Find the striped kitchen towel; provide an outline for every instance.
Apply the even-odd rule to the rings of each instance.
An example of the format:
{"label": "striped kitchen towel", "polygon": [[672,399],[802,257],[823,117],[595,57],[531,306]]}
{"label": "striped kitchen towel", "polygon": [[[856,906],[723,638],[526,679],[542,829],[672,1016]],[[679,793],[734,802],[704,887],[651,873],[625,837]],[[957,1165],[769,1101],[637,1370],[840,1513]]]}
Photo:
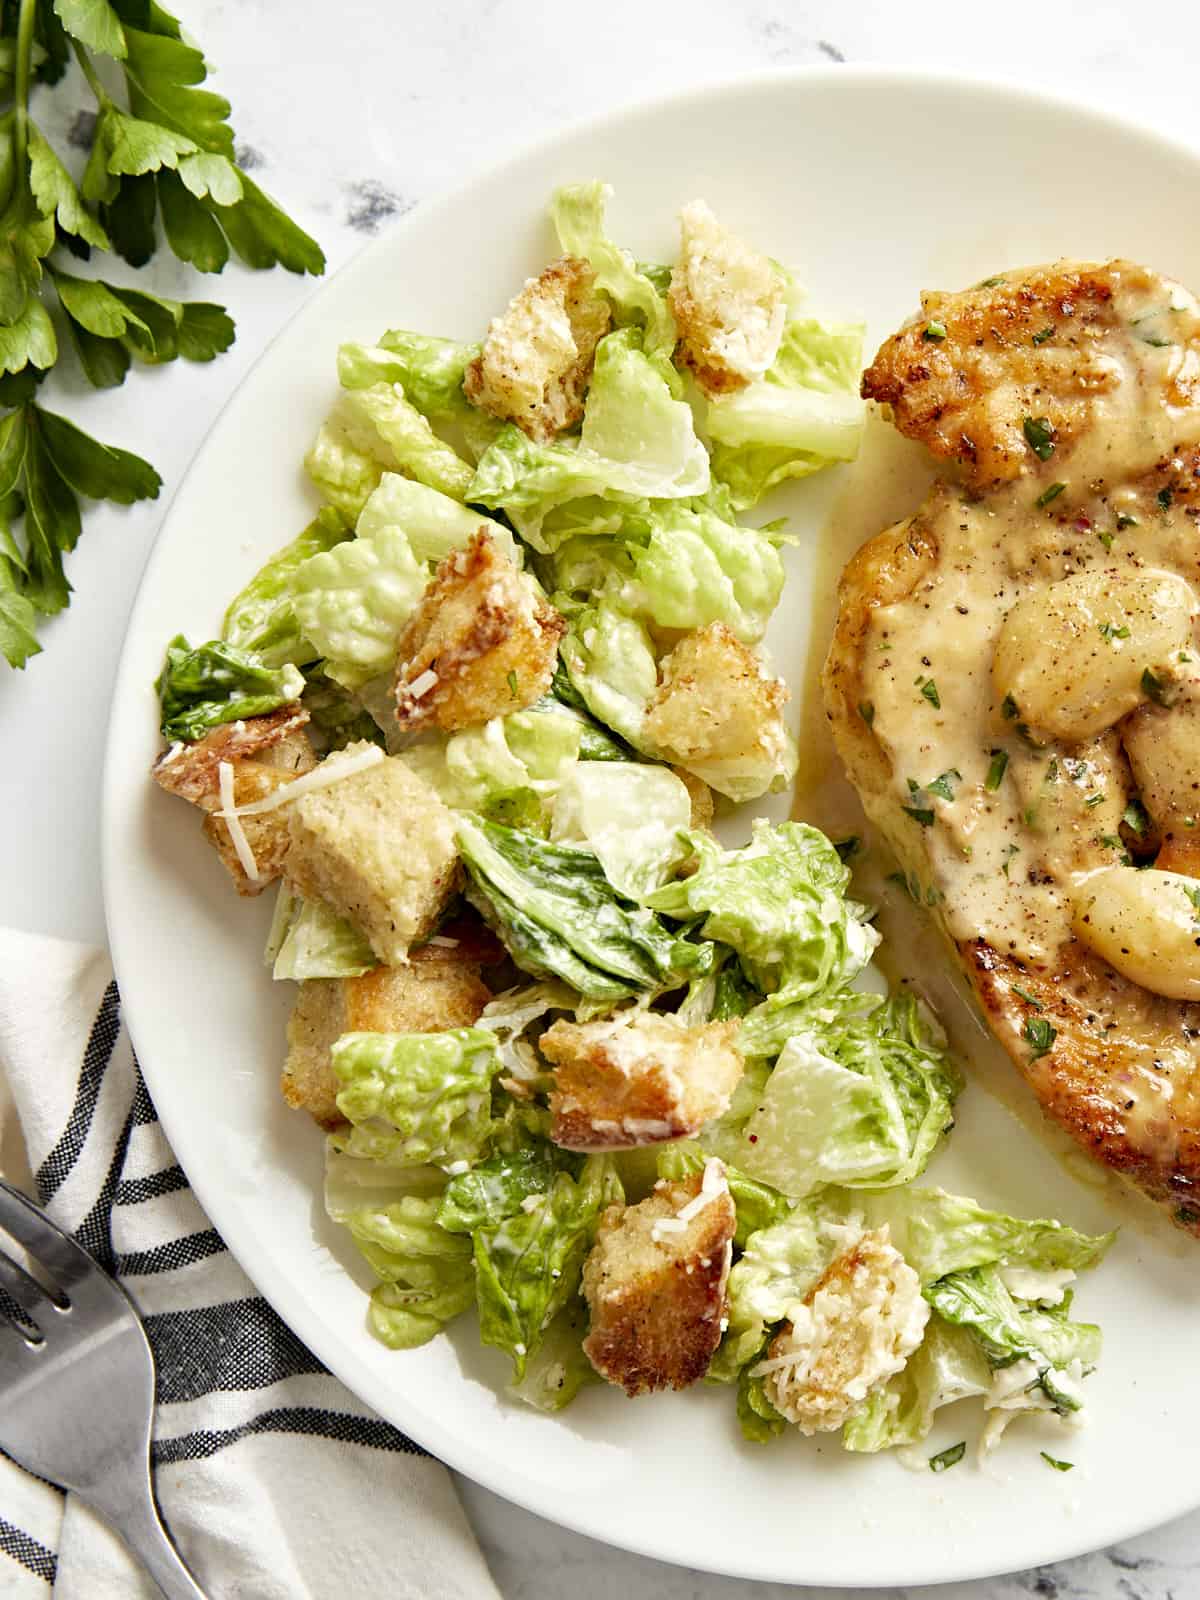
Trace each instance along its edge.
{"label": "striped kitchen towel", "polygon": [[[385,1593],[393,1600],[499,1600],[445,1469],[353,1397],[307,1350],[253,1288],[203,1214],[165,1139],[133,1055],[108,957],[92,948],[0,929],[0,1064],[21,1121],[37,1200],[126,1286],[141,1310],[156,1358],[158,1402],[153,1447],[157,1495],[173,1536],[212,1600],[327,1600],[328,1596]],[[18,1600],[127,1600],[158,1595],[105,1525],[72,1496],[26,1473],[0,1452],[0,1595]]]}

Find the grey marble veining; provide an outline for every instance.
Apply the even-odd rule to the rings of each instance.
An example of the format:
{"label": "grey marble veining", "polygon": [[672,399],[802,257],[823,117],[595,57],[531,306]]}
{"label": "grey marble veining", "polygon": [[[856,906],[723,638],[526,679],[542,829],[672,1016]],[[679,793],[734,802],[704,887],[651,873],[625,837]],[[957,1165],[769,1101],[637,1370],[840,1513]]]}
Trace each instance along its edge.
{"label": "grey marble veining", "polygon": [[[528,143],[612,106],[735,74],[806,63],[874,62],[979,72],[1076,95],[1200,144],[1193,66],[1200,55],[1200,13],[1173,0],[1153,8],[1088,3],[1043,7],[1017,17],[951,0],[806,0],[606,0],[602,6],[566,6],[559,0],[339,0],[178,0],[177,8],[220,69],[214,83],[234,103],[239,161],[320,238],[333,268],[402,213]],[[0,814],[28,819],[0,836],[0,921],[81,938],[103,939],[94,804],[67,795],[80,771],[98,772],[111,683],[129,604],[162,513],[159,505],[94,512],[70,570],[77,592],[72,610],[46,631],[46,652],[24,677],[0,678],[0,738],[5,748],[38,752],[37,785],[58,784],[75,825],[65,826],[63,809],[21,804],[32,775],[10,762],[0,774]],[[152,457],[172,490],[224,400],[271,337],[312,290],[311,281],[231,270],[202,283],[165,259],[153,265],[151,284],[164,292],[222,299],[238,319],[235,350],[208,368],[143,373],[103,400],[72,395],[85,426],[103,416],[102,434]],[[540,1520],[466,1483],[463,1495],[506,1600],[679,1600],[772,1600],[797,1591],[706,1576],[613,1551]],[[1187,1600],[1200,1596],[1199,1514],[1098,1555],[1001,1579],[934,1590],[872,1591],[894,1600],[936,1595],[950,1600]],[[86,145],[91,115],[81,81],[38,114],[60,149]],[[913,151],[917,189],[937,200],[936,152]],[[46,750],[45,706],[68,707],[71,737]],[[1133,1462],[1131,1472],[1153,1471],[1153,1462]],[[852,1591],[810,1590],[814,1599]]]}

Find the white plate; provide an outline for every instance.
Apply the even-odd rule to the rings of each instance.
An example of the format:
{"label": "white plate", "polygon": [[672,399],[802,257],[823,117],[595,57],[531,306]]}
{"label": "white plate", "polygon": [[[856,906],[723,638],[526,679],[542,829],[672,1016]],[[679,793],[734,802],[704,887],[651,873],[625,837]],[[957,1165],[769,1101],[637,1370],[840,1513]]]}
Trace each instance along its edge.
{"label": "white plate", "polygon": [[[920,287],[965,285],[1002,268],[1056,257],[1128,254],[1200,287],[1200,219],[1183,200],[1200,189],[1196,156],[1095,114],[991,85],[840,67],[739,82],[633,110],[563,136],[403,221],[318,292],[251,373],[207,439],[170,510],[132,616],[115,698],[104,792],[103,862],[111,942],[140,1062],[167,1131],[204,1207],[256,1284],[301,1337],[363,1399],[450,1464],[521,1504],[590,1535],[666,1560],[753,1578],[821,1584],[896,1585],[962,1579],[1050,1562],[1130,1535],[1196,1505],[1200,1394],[1194,1354],[1200,1248],[1114,1201],[1105,1185],[1082,1182],[980,1088],[969,1090],[940,1181],[1025,1214],[1052,1213],[1089,1229],[1128,1223],[1109,1261],[1081,1289],[1080,1312],[1102,1322],[1107,1339],[1090,1428],[1069,1440],[1013,1436],[986,1475],[965,1463],[948,1476],[904,1472],[894,1460],[846,1457],[833,1440],[742,1444],[728,1390],[628,1401],[610,1389],[589,1390],[561,1419],[544,1418],[503,1399],[504,1359],[479,1347],[470,1324],[415,1353],[390,1354],[365,1332],[364,1271],[320,1208],[321,1137],[282,1104],[276,1087],[290,986],[270,983],[260,957],[270,902],[240,904],[200,838],[196,817],[145,778],[157,746],[152,685],[170,634],[212,637],[228,597],[312,515],[299,460],[335,393],[335,346],[396,325],[471,338],[553,249],[543,208],[555,184],[601,175],[616,185],[611,232],[647,259],[671,259],[676,207],[699,194],[730,224],[797,269],[821,312],[869,317],[868,350],[913,308]],[[818,545],[832,499],[863,485],[881,451],[850,475],[833,473],[779,498],[803,544],[789,553],[791,584],[771,634],[776,661],[799,692],[806,681],[809,582],[822,579]],[[1071,1474],[1054,1473],[1038,1457],[1040,1445],[1079,1464]],[[961,1409],[930,1448],[971,1433]],[[900,497],[900,478],[885,478],[881,499]],[[859,509],[863,538],[881,525]]]}

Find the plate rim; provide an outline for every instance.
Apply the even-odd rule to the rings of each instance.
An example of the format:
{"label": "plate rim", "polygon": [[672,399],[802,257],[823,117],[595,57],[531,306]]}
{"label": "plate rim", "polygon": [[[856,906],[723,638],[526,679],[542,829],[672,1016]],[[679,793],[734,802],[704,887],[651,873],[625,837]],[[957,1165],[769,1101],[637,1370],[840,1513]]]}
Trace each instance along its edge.
{"label": "plate rim", "polygon": [[[496,162],[473,166],[454,184],[424,199],[357,249],[314,289],[274,333],[221,402],[162,511],[126,618],[105,733],[99,822],[101,886],[109,948],[119,988],[123,942],[117,932],[114,905],[120,873],[116,835],[120,797],[119,712],[132,668],[131,639],[167,547],[163,537],[181,500],[204,469],[213,438],[234,400],[272,357],[276,346],[333,286],[396,246],[410,228],[458,205],[477,187],[502,183],[527,162],[571,140],[598,136],[629,118],[657,112],[673,113],[723,97],[790,86],[802,94],[808,85],[841,80],[885,84],[917,95],[971,89],[1015,111],[1021,102],[1100,127],[1170,158],[1200,163],[1200,148],[1137,119],[1088,102],[1082,89],[1052,91],[1004,73],[930,69],[885,63],[830,62],[774,67],[711,77],[658,94],[637,96],[531,137]],[[397,1425],[436,1460],[502,1498],[572,1532],[648,1559],[745,1580],[845,1588],[874,1589],[983,1580],[1046,1564],[1066,1562],[1145,1533],[1200,1507],[1200,1483],[1170,1504],[1108,1526],[1102,1546],[1086,1534],[1021,1552],[1021,1567],[973,1565],[962,1555],[954,1566],[923,1561],[884,1581],[833,1571],[814,1576],[768,1562],[749,1569],[744,1561],[697,1558],[680,1539],[654,1546],[545,1499],[545,1493],[472,1458],[467,1443],[446,1429],[440,1416],[421,1413],[416,1429],[403,1422]],[[269,1255],[250,1266],[221,1223],[225,1196],[215,1181],[210,1184],[202,1161],[190,1169],[176,1139],[190,1143],[184,1124],[155,1102],[163,1130],[202,1208],[254,1288],[357,1399],[374,1409],[345,1369],[354,1359],[344,1341],[308,1312],[308,1301],[293,1289],[290,1275]],[[139,1063],[137,1016],[123,998],[122,1013]],[[153,1099],[154,1069],[141,1067]]]}

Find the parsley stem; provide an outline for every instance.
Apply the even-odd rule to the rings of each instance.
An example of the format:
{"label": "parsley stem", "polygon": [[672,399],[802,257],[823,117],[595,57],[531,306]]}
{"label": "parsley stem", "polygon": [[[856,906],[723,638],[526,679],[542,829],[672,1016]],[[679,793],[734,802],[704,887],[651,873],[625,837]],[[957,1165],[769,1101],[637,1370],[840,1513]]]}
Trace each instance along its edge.
{"label": "parsley stem", "polygon": [[27,187],[28,107],[30,88],[34,26],[36,18],[36,0],[21,0],[17,28],[14,97],[14,147],[16,184]]}
{"label": "parsley stem", "polygon": [[101,108],[110,103],[110,98],[98,76],[87,52],[77,40],[71,39],[72,47],[83,74],[94,96]]}

